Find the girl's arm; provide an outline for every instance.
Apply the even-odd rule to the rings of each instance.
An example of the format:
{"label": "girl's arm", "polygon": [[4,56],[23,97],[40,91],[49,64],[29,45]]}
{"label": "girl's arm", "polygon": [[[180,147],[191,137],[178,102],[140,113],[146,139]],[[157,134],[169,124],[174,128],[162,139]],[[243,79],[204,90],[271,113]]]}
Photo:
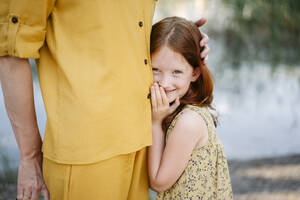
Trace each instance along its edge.
{"label": "girl's arm", "polygon": [[[148,150],[148,165],[150,184],[151,188],[158,192],[167,190],[176,182],[186,167],[191,154],[196,145],[200,143],[204,145],[207,141],[208,137],[206,125],[202,117],[193,111],[188,110],[179,117],[174,127],[167,140],[166,147],[164,144],[164,134],[161,125],[161,117],[157,117],[159,112],[160,116],[164,116],[163,112],[161,111],[163,106],[159,106],[157,102],[159,98],[159,95],[151,90],[152,110],[153,121],[152,125],[153,139],[153,143]],[[160,90],[161,92],[160,96],[164,99],[164,91]],[[168,103],[167,105],[168,109],[170,109]]]}
{"label": "girl's arm", "polygon": [[150,182],[150,186],[155,190],[156,190],[156,186],[155,188],[154,183],[156,183],[157,175],[157,173],[159,169],[162,156],[164,149],[165,144],[164,143],[164,134],[161,125],[157,124],[153,124],[152,127],[152,147],[151,145],[148,149],[148,171]]}

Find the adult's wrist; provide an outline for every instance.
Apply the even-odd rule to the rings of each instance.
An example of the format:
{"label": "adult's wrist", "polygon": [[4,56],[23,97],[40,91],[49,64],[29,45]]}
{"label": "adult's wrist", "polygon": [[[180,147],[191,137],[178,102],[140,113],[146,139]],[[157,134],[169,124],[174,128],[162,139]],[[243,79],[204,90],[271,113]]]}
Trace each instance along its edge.
{"label": "adult's wrist", "polygon": [[33,146],[27,146],[28,144],[22,148],[20,148],[20,159],[23,160],[29,160],[41,157],[42,155],[42,150],[41,152],[42,144],[43,143],[36,142],[38,143],[33,144],[32,142]]}
{"label": "adult's wrist", "polygon": [[20,160],[23,161],[30,161],[38,159],[38,160],[42,159],[42,154],[41,150],[37,151],[33,151],[29,153],[25,154],[22,155],[21,153]]}

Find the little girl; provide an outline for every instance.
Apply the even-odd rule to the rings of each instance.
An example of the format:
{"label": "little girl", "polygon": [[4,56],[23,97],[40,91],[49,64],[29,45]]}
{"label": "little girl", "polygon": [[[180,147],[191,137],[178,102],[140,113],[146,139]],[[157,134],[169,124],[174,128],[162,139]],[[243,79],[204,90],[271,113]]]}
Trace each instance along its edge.
{"label": "little girl", "polygon": [[213,97],[213,80],[209,70],[203,63],[199,56],[201,50],[199,44],[201,38],[201,34],[195,24],[184,19],[176,17],[171,17],[162,20],[153,26],[151,36],[151,54],[154,79],[154,84],[151,89],[153,144],[148,150],[148,169],[151,188],[158,192],[157,200],[165,199],[180,200],[187,199],[192,200],[196,199],[207,200],[232,200],[232,192],[228,167],[222,146],[216,133],[215,127],[216,121],[215,117],[209,112],[208,108],[213,109],[212,105]]}

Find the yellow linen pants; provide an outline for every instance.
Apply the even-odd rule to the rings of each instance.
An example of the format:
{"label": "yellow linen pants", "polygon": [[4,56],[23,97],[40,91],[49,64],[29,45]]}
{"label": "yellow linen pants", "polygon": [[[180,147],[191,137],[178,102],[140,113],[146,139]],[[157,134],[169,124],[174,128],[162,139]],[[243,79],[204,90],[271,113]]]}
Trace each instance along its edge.
{"label": "yellow linen pants", "polygon": [[50,199],[53,200],[144,200],[148,199],[148,187],[147,164],[147,158],[146,157],[147,149],[146,147],[136,152],[117,156],[99,162],[94,164],[80,165],[60,164],[52,161],[46,158],[43,161],[43,171],[45,182],[50,193]]}

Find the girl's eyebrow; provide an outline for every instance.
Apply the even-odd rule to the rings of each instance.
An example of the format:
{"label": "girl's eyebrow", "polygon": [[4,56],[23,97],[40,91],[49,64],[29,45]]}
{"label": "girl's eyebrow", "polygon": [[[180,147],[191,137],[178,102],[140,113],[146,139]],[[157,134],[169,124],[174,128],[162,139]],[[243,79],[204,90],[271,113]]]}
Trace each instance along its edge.
{"label": "girl's eyebrow", "polygon": [[180,65],[181,66],[177,66],[176,65],[175,70],[180,70],[184,71],[185,69],[185,67]]}

